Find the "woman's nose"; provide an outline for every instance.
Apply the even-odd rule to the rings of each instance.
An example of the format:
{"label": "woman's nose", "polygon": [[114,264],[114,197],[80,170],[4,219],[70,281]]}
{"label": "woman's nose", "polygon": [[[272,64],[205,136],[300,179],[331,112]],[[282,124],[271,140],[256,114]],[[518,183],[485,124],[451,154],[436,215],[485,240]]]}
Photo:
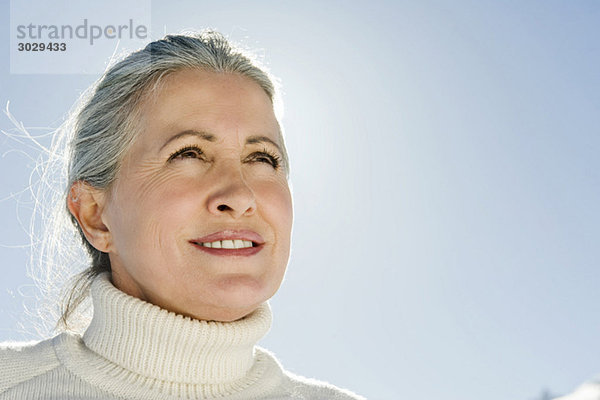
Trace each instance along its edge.
{"label": "woman's nose", "polygon": [[218,178],[219,182],[215,187],[214,192],[209,196],[208,203],[208,207],[210,212],[215,215],[221,215],[228,214],[237,219],[238,218],[245,215],[252,215],[256,209],[256,201],[254,193],[243,177],[240,170],[228,172],[226,175],[222,175]]}

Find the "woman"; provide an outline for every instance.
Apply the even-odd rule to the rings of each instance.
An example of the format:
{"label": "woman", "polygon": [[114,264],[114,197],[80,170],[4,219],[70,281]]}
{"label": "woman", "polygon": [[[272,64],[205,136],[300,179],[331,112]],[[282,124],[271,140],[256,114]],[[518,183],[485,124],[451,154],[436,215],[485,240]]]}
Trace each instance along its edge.
{"label": "woman", "polygon": [[288,179],[289,165],[280,125],[274,111],[275,88],[269,75],[215,32],[196,35],[168,36],[131,55],[108,70],[78,114],[70,142],[68,180],[65,203],[92,261],[72,292],[61,320],[67,329],[90,287],[94,316],[82,336],[65,332],[34,345],[4,346],[0,352],[0,399],[47,398],[189,399],[212,398],[243,399],[313,398],[355,399],[360,397],[325,383],[309,380],[284,371],[271,353],[254,345],[270,328],[271,314],[267,301],[280,286],[289,257],[293,211]]}

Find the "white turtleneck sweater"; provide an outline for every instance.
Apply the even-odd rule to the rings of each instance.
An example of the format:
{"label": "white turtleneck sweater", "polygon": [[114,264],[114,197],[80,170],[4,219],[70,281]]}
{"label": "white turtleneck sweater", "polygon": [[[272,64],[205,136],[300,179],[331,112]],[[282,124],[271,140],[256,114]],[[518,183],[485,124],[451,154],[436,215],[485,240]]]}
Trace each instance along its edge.
{"label": "white turtleneck sweater", "polygon": [[220,322],[195,320],[175,314],[121,292],[112,285],[108,274],[104,273],[95,278],[91,288],[94,311],[92,321],[83,336],[63,333],[51,339],[32,344],[0,345],[0,399],[137,399],[141,400],[162,399],[364,399],[359,396],[326,383],[304,378],[285,371],[270,352],[255,345],[266,334],[271,324],[270,306],[266,302],[245,318],[232,322]]}

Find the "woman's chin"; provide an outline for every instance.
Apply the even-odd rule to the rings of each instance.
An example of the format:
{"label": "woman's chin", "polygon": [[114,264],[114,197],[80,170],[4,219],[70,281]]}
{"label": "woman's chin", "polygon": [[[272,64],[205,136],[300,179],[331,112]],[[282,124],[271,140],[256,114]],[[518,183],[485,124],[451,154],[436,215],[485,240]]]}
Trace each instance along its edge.
{"label": "woman's chin", "polygon": [[204,298],[200,299],[195,299],[188,302],[190,307],[181,314],[183,314],[196,319],[229,322],[243,318],[254,311],[263,303],[273,296],[277,288],[271,288],[267,285],[255,279],[244,277],[230,277],[218,281],[210,291],[211,295],[209,299]]}
{"label": "woman's chin", "polygon": [[237,302],[224,302],[223,304],[208,308],[203,308],[202,310],[198,310],[188,314],[189,317],[200,320],[226,322],[232,322],[243,318],[250,314],[258,308],[262,302],[254,303],[245,302],[241,304]]}

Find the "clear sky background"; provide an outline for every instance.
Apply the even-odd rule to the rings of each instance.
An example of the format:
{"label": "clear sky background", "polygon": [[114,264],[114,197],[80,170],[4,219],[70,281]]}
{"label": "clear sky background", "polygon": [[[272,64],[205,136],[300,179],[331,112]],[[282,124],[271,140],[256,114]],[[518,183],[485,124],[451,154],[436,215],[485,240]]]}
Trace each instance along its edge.
{"label": "clear sky background", "polygon": [[[286,137],[291,160],[295,215],[291,260],[284,284],[272,301],[274,325],[261,345],[273,350],[287,369],[349,388],[371,399],[533,400],[544,390],[563,395],[600,371],[600,123],[600,2],[586,1],[154,1],[138,12],[149,15],[152,39],[188,28],[213,27],[258,52],[283,83]],[[31,164],[18,144],[3,135],[0,139],[0,199],[0,255],[3,280],[0,284],[0,340],[32,338],[17,326],[30,289],[24,268],[27,262],[27,196],[8,197],[27,188]],[[27,127],[56,127],[78,96],[99,75],[67,74],[9,74],[9,1],[1,1],[0,105],[10,100],[12,114]],[[91,9],[86,15],[54,2],[54,10],[75,25],[96,14]],[[82,55],[103,66],[111,53],[91,49]],[[0,115],[0,128],[7,131],[13,127],[7,116]],[[33,16],[41,2],[30,2]]]}

